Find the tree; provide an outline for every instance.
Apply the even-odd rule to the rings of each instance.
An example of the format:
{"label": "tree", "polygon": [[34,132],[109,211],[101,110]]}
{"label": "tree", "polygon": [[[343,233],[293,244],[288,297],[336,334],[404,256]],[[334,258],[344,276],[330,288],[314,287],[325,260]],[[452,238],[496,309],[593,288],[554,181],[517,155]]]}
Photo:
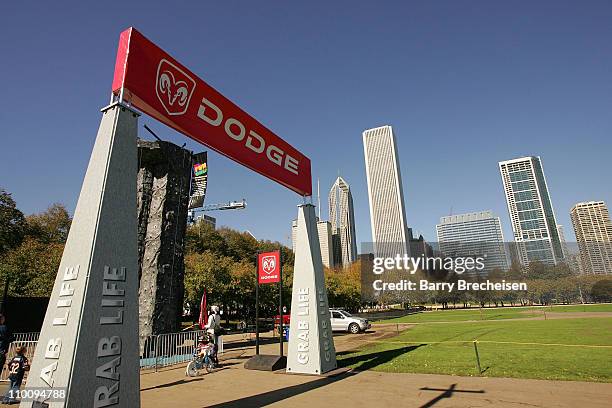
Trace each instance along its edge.
{"label": "tree", "polygon": [[202,221],[188,227],[186,233],[185,243],[186,247],[186,254],[195,253],[201,253],[208,251],[223,256],[227,255],[227,247],[224,239],[214,227]]}
{"label": "tree", "polygon": [[594,285],[598,282],[601,277],[596,275],[580,275],[576,277],[579,293],[583,296],[580,300],[588,303],[594,301],[592,297],[592,289]]}
{"label": "tree", "polygon": [[551,281],[542,279],[535,279],[535,280],[526,281],[528,289],[527,297],[531,302],[536,303],[543,305],[549,304],[554,298],[555,294],[553,286]]}
{"label": "tree", "polygon": [[514,280],[516,281],[520,281],[525,278],[525,269],[521,264],[516,262],[512,262],[510,268],[506,273],[506,279]]}
{"label": "tree", "polygon": [[23,219],[23,239],[19,245],[6,252],[0,259],[0,275],[9,280],[9,293],[14,296],[37,296],[42,297],[49,296],[52,290],[71,223],[71,218],[64,206],[55,203],[42,213],[32,215]]}
{"label": "tree", "polygon": [[31,215],[26,218],[27,224],[27,235],[32,237],[42,242],[49,243],[65,243],[67,239],[72,220],[66,208],[62,204],[54,203],[47,210],[41,213]]}
{"label": "tree", "polygon": [[254,319],[255,313],[255,291],[256,285],[255,266],[253,262],[242,261],[233,264],[230,272],[231,280],[228,289],[228,301],[231,305],[232,309],[240,312],[240,315],[248,320]]}
{"label": "tree", "polygon": [[591,295],[593,299],[597,302],[608,302],[612,301],[612,280],[608,279],[604,279],[599,281],[594,284],[591,290]]}
{"label": "tree", "polygon": [[25,219],[23,214],[20,210],[16,208],[16,204],[10,193],[3,189],[0,189],[0,255],[11,249],[17,247],[22,241],[25,233],[26,225]]}
{"label": "tree", "polygon": [[218,232],[223,239],[224,239],[227,250],[227,255],[237,261],[250,259],[253,260],[255,255],[258,250],[258,241],[246,232],[240,232],[227,228],[221,228]]}
{"label": "tree", "polygon": [[36,296],[43,297],[50,296],[58,269],[64,247],[63,244],[55,243],[48,244],[29,237],[24,240],[20,246],[8,252],[0,264],[0,275],[5,279],[9,278],[9,293],[14,296]]}
{"label": "tree", "polygon": [[209,250],[207,250],[202,253],[194,253],[188,254],[185,258],[185,300],[198,304],[205,288],[206,289],[208,302],[211,304],[221,302],[225,296],[229,284],[231,280],[230,273],[232,262],[231,258],[217,255]]}
{"label": "tree", "polygon": [[567,304],[574,302],[579,298],[579,294],[578,283],[576,278],[572,276],[568,276],[551,281],[553,287],[555,291],[555,298],[557,302],[561,302]]}
{"label": "tree", "polygon": [[361,261],[357,261],[346,268],[333,269],[329,268],[324,268],[326,286],[328,297],[329,306],[342,308],[348,311],[357,311],[361,305],[362,301],[361,297]]}

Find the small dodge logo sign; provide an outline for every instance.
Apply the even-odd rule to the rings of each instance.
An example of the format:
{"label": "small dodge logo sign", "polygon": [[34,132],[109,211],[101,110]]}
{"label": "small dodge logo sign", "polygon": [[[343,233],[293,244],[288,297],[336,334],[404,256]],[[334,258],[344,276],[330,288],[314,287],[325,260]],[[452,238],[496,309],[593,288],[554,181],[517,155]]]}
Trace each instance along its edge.
{"label": "small dodge logo sign", "polygon": [[280,281],[280,251],[274,251],[272,252],[260,253],[258,256],[258,281],[261,285],[261,283],[275,283]]}
{"label": "small dodge logo sign", "polygon": [[269,275],[270,274],[275,271],[276,267],[276,257],[274,256],[266,256],[262,258],[262,268],[265,273]]}
{"label": "small dodge logo sign", "polygon": [[169,115],[181,115],[186,112],[192,95],[195,89],[195,81],[181,69],[167,60],[162,58],[158,66],[156,84],[156,92],[159,100]]}

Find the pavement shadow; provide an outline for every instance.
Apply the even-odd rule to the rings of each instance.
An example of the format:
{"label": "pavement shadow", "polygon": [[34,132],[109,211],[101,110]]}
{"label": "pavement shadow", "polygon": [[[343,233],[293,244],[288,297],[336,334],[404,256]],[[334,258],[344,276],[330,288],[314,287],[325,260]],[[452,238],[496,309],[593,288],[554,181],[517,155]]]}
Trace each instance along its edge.
{"label": "pavement shadow", "polygon": [[155,389],[166,388],[188,383],[205,380],[201,377],[197,378],[189,379],[183,379],[164,384],[157,385],[152,387],[145,388],[141,388],[140,391],[146,391]]}
{"label": "pavement shadow", "polygon": [[[246,355],[242,354],[242,355],[227,357],[226,361],[227,360],[244,360],[249,359],[254,356],[252,355]],[[225,360],[221,359],[219,360],[223,361]]]}
{"label": "pavement shadow", "polygon": [[[228,350],[252,346],[255,344],[255,339],[250,340],[239,340],[228,342],[223,344],[224,350]],[[271,338],[267,337],[263,338],[260,337],[259,342],[260,345],[263,345],[275,343],[279,343],[279,338]]]}
{"label": "pavement shadow", "polygon": [[219,363],[218,368],[228,368],[231,366],[242,364],[241,362],[237,361],[236,362],[232,361],[224,360],[220,360]]}
{"label": "pavement shadow", "polygon": [[[415,350],[427,344],[419,344],[417,345],[406,346],[394,349],[364,354],[360,354],[338,360],[338,366],[341,368],[355,365],[361,363],[355,370],[360,371],[364,371],[369,370],[386,363],[402,355]],[[348,352],[340,352],[336,354],[341,356],[355,353],[350,351]]]}
{"label": "pavement shadow", "polygon": [[321,378],[305,383],[287,387],[247,397],[208,406],[210,408],[233,408],[256,407],[266,406],[292,397],[339,381],[355,374],[350,372],[346,372],[338,375]]}
{"label": "pavement shadow", "polygon": [[429,408],[433,406],[441,400],[452,397],[454,393],[474,393],[483,394],[486,392],[483,390],[460,390],[456,389],[457,384],[455,383],[445,389],[441,388],[435,388],[423,387],[419,390],[428,391],[442,391],[442,393],[434,398],[423,405],[418,408]]}

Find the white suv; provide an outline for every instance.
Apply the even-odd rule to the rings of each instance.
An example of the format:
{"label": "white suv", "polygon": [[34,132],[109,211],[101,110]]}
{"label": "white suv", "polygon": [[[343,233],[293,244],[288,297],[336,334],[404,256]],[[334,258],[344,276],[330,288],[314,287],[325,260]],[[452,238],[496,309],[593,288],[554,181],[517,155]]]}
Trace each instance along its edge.
{"label": "white suv", "polygon": [[354,317],[349,313],[344,310],[340,309],[330,309],[330,315],[332,331],[340,331],[349,332],[353,334],[357,334],[370,328],[372,326],[368,320],[358,317]]}

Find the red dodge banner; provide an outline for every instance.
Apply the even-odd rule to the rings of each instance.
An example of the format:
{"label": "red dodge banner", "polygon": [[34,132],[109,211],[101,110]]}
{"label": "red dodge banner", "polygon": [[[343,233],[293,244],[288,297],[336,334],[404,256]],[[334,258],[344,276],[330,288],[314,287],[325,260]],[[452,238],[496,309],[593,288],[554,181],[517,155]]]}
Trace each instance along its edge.
{"label": "red dodge banner", "polygon": [[271,283],[275,283],[280,281],[280,251],[271,251],[273,252],[262,253],[258,254],[258,282],[261,284]]}
{"label": "red dodge banner", "polygon": [[189,137],[302,195],[311,195],[312,190],[310,160],[259,122],[213,88],[132,27],[121,33],[119,43],[112,89],[115,94],[123,93],[123,98],[144,112]]}

